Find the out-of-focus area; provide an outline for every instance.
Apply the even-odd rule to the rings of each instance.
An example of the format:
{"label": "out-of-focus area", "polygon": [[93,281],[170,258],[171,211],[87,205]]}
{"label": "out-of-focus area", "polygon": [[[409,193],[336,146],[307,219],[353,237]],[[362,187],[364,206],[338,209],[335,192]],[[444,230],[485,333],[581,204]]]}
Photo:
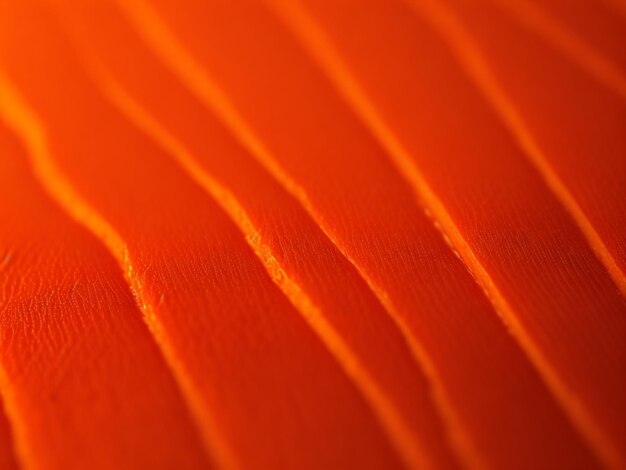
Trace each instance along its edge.
{"label": "out-of-focus area", "polygon": [[457,469],[626,469],[626,3],[622,0],[0,0],[0,401],[0,469]]}

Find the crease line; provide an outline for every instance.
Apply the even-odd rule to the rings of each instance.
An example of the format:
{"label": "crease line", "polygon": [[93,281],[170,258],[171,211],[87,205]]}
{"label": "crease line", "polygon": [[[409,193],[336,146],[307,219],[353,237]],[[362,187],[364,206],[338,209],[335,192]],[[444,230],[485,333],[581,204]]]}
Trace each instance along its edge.
{"label": "crease line", "polygon": [[[565,209],[571,215],[599,260],[603,264],[622,295],[626,298],[626,277],[588,218],[575,199],[553,169],[525,125],[524,121],[493,74],[480,48],[454,12],[440,2],[429,0],[408,0],[415,10],[430,22],[447,44],[468,77],[477,87],[516,140],[521,148]],[[561,384],[557,374],[547,364],[544,370],[540,350],[534,351],[534,345],[528,354],[546,380],[548,386],[566,409],[566,413],[574,426],[580,432],[595,451],[600,460],[609,468],[621,468],[622,462],[618,449],[611,443],[607,433],[595,423],[593,417],[575,397],[571,396],[565,385]]]}
{"label": "crease line", "polygon": [[554,47],[562,54],[567,57],[574,63],[583,69],[597,81],[619,95],[622,99],[626,99],[626,77],[618,67],[600,51],[556,20],[547,12],[525,0],[490,0],[492,4],[506,13],[525,28],[541,38],[546,43]]}
{"label": "crease line", "polygon": [[487,102],[496,112],[527,157],[535,167],[547,185],[578,226],[597,257],[604,266],[624,297],[626,297],[626,274],[622,270],[601,237],[572,194],[549,163],[544,153],[536,142],[523,119],[492,72],[487,60],[476,43],[462,25],[461,22],[449,8],[424,1],[418,6],[413,6],[424,12],[424,17],[428,19],[439,32],[468,76],[485,97]]}
{"label": "crease line", "polygon": [[133,267],[129,259],[128,248],[120,235],[105,219],[80,196],[57,168],[50,154],[47,142],[45,128],[38,117],[4,73],[0,71],[0,116],[19,137],[27,149],[32,169],[37,179],[46,191],[59,205],[70,218],[84,227],[101,241],[119,264],[130,289],[143,315],[146,324],[165,360],[164,361],[181,393],[181,397],[189,412],[209,460],[216,460],[221,467],[231,469],[240,468],[214,423],[212,417],[205,412],[200,395],[184,372],[184,367],[171,346],[168,336],[150,304],[144,301],[142,293],[143,287],[140,281],[133,273]]}
{"label": "crease line", "polygon": [[544,153],[536,142],[523,119],[493,73],[481,49],[462,25],[461,21],[449,8],[429,2],[423,1],[414,7],[424,12],[424,17],[428,19],[438,31],[449,47],[468,77],[477,87],[513,136],[526,156],[537,170],[549,188],[572,218],[583,234],[598,259],[602,263],[621,293],[626,299],[626,275],[596,229],[575,198],[550,164]]}
{"label": "crease line", "polygon": [[[605,435],[578,399],[559,378],[558,374],[545,358],[540,349],[526,332],[514,311],[489,274],[482,265],[454,222],[443,203],[429,185],[407,152],[378,114],[367,96],[322,31],[307,14],[303,7],[295,6],[296,2],[282,1],[282,5],[290,4],[292,13],[279,13],[290,23],[293,30],[327,74],[331,81],[386,150],[388,155],[412,187],[426,212],[455,254],[461,259],[491,302],[496,312],[533,364],[575,428],[584,436],[603,461],[614,466],[620,462],[619,454],[608,442]],[[426,0],[408,0],[414,9],[426,8]],[[471,446],[471,438],[467,437],[466,446]],[[432,0],[427,4],[436,6],[438,2]]]}
{"label": "crease line", "polygon": [[402,318],[384,290],[375,284],[370,277],[347,253],[333,235],[319,222],[322,218],[315,210],[304,190],[291,179],[252,131],[224,93],[205,72],[195,59],[175,37],[156,12],[143,0],[133,2],[115,1],[141,36],[154,52],[202,102],[215,112],[245,147],[291,195],[295,197],[339,251],[354,267],[387,311],[406,341],[415,361],[424,374],[430,384],[433,401],[446,426],[447,439],[457,455],[472,468],[480,469],[488,467],[483,460],[468,442],[467,438],[457,431],[457,427],[450,425],[459,421],[449,402],[445,389],[440,383],[436,367],[422,346],[412,335],[409,327]]}
{"label": "crease line", "polygon": [[324,316],[321,310],[298,283],[288,275],[269,247],[241,204],[230,190],[214,179],[208,171],[204,170],[187,148],[163,127],[124,90],[121,85],[98,66],[99,70],[97,80],[106,95],[127,117],[133,123],[173,156],[174,160],[184,169],[188,176],[215,200],[242,232],[247,242],[261,262],[273,281],[290,301],[336,359],[346,374],[361,392],[396,449],[409,468],[428,468],[435,467],[424,457],[425,451],[416,448],[416,439],[392,402],[367,371],[362,362],[334,327]]}

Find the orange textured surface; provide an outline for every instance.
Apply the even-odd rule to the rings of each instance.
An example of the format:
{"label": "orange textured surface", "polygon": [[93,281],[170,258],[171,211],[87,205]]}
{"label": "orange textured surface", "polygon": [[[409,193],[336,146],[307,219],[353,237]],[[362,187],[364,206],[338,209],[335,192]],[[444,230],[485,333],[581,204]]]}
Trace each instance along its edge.
{"label": "orange textured surface", "polygon": [[474,469],[626,468],[626,60],[626,9],[616,0],[191,0],[0,0],[0,395],[6,415],[0,416],[0,467],[10,469],[148,468],[293,469],[349,468]]}
{"label": "orange textured surface", "polygon": [[[115,101],[143,128],[172,151],[194,179],[218,201],[247,237],[249,242],[274,276],[279,269],[281,278],[274,279],[330,349],[334,351],[347,373],[360,386],[396,446],[410,459],[421,459],[419,446],[443,449],[440,425],[431,407],[428,388],[400,335],[383,308],[352,265],[347,261],[292,197],[241,147],[214,115],[200,104],[156,59],[140,42],[120,13],[101,2],[98,9],[64,9],[65,18],[77,13],[74,24],[82,28],[84,43],[96,45],[96,56],[118,80],[118,84],[104,83],[105,91],[116,95]],[[140,103],[129,103],[129,95],[137,98]],[[124,94],[117,88],[127,86],[128,93]],[[124,56],[118,53],[123,43]],[[136,110],[141,105],[145,111]],[[146,86],[147,76],[151,85]]]}
{"label": "orange textured surface", "polygon": [[[596,360],[604,364],[622,365],[626,357],[622,339],[626,333],[626,305],[613,282],[567,212],[555,197],[489,106],[468,79],[427,22],[414,20],[409,11],[384,1],[359,2],[364,13],[356,18],[348,14],[356,9],[355,4],[315,0],[310,2],[323,30],[327,22],[330,39],[348,60],[327,61],[330,71],[345,88],[353,86],[346,92],[412,183],[467,264],[475,267],[478,278],[495,301],[497,309],[550,387],[560,396],[566,414],[602,448],[607,437],[617,436],[621,421],[626,420],[623,396],[626,391],[614,386],[613,376],[620,373],[620,368],[600,372]],[[604,344],[603,359],[596,354],[592,362],[586,344]],[[300,24],[301,32],[314,42],[321,34]],[[599,418],[607,402],[611,402],[610,415]],[[564,441],[556,454],[571,446],[571,442]],[[546,461],[545,448],[534,458]],[[498,436],[502,426],[493,427],[491,435]],[[517,464],[531,466],[516,457]],[[426,61],[431,57],[438,57],[439,61]],[[537,442],[530,448],[540,450]]]}
{"label": "orange textured surface", "polygon": [[[502,98],[517,110],[517,116],[508,117],[534,160],[543,162],[541,169],[573,214],[621,289],[626,293],[626,199],[623,192],[626,182],[626,91],[617,89],[609,78],[596,74],[592,65],[586,64],[584,60],[564,57],[555,46],[544,44],[540,36],[527,32],[509,16],[481,4],[469,5],[462,1],[454,1],[456,13],[473,39],[472,45],[482,50],[482,60]],[[517,71],[517,65],[522,59],[526,65],[523,77]],[[620,45],[624,41],[614,36],[614,41]],[[626,30],[626,19],[621,23]]]}
{"label": "orange textured surface", "polygon": [[[91,229],[108,238],[114,229],[124,247],[123,262],[149,323],[196,417],[202,437],[219,465],[227,467],[256,464],[267,468],[345,466],[350,461],[365,469],[396,465],[396,458],[370,412],[335,362],[272,281],[234,226],[198,186],[189,183],[185,175],[165,153],[131,126],[100,96],[79,68],[68,47],[42,11],[24,2],[2,18],[27,17],[30,29],[3,24],[1,47],[28,38],[31,48],[22,56],[5,60],[7,72],[39,117],[47,140],[49,155],[37,158],[48,159],[67,177],[67,183],[82,193],[86,203],[109,222],[111,228],[105,230],[93,223]],[[84,156],[94,152],[97,157],[89,162]],[[46,83],[37,79],[45,69]],[[334,439],[323,439],[332,432]],[[236,456],[233,447],[242,453]]]}
{"label": "orange textured surface", "polygon": [[[105,468],[132,468],[179,464],[189,468],[205,468],[207,461],[188,411],[155,343],[144,327],[139,310],[115,262],[99,242],[73,221],[48,197],[29,171],[24,150],[4,126],[0,130],[0,185],[3,203],[0,207],[2,226],[0,240],[6,249],[2,272],[2,314],[0,327],[3,395],[8,414],[14,423],[15,441],[22,463],[29,468],[89,467],[95,459]],[[154,452],[154,445],[164,450],[158,456]],[[79,403],[90,404],[86,407],[77,407]],[[14,205],[5,201],[20,201]]]}

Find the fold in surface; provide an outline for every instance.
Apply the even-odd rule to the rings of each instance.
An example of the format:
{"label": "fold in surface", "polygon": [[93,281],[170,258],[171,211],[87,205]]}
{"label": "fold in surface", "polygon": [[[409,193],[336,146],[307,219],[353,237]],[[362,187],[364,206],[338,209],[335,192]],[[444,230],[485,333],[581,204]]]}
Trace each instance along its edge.
{"label": "fold in surface", "polygon": [[[482,292],[416,202],[416,198],[382,150],[290,34],[271,13],[257,2],[175,2],[156,0],[151,2],[157,17],[142,1],[123,5],[139,31],[178,75],[206,104],[214,109],[251,151],[298,199],[374,289],[406,336],[430,380],[436,402],[462,458],[471,465],[495,464],[517,466],[561,464],[565,450],[571,454],[568,464],[591,468],[597,463],[519,347],[508,334]],[[621,308],[609,278],[611,314]],[[349,17],[357,11],[376,19],[378,13],[355,6],[345,14]],[[533,436],[538,419],[552,431]],[[603,280],[606,276],[593,257],[591,264]],[[568,228],[575,240],[581,239],[575,228]],[[508,425],[510,434],[501,432]],[[608,287],[600,281],[600,290]]]}
{"label": "fold in surface", "polygon": [[528,30],[556,48],[582,68],[626,99],[626,52],[623,46],[626,42],[626,18],[616,13],[608,2],[583,0],[486,0],[507,13]]}
{"label": "fold in surface", "polygon": [[[480,54],[478,66],[485,67],[492,81],[491,94],[499,94],[504,107],[510,107],[510,125],[528,153],[566,203],[626,296],[626,200],[623,196],[623,189],[626,185],[626,102],[615,93],[539,37],[525,30],[508,15],[479,1],[475,2],[449,1],[468,36],[455,38],[470,48],[477,48]],[[518,72],[519,63],[524,63],[524,75]]]}
{"label": "fold in surface", "polygon": [[[208,462],[183,399],[135,304],[118,266],[98,241],[66,215],[40,187],[29,168],[26,153],[3,124],[0,129],[0,244],[6,251],[1,272],[0,362],[4,398],[13,429],[15,445],[23,468],[110,468],[129,469],[142,467],[161,468],[179,465],[189,468],[207,468]],[[12,468],[9,461],[1,467]]]}
{"label": "fold in surface", "polygon": [[[467,33],[463,40],[479,51],[478,61],[484,75],[489,75],[491,85],[504,107],[508,107],[511,127],[527,151],[586,233],[592,246],[608,268],[624,297],[626,290],[626,225],[626,207],[622,189],[626,186],[626,104],[616,94],[589,75],[581,72],[578,66],[526,31],[501,12],[480,3],[450,1],[454,13]],[[595,395],[597,419],[610,435],[609,439],[613,444],[613,460],[626,464],[626,445],[624,427],[624,395],[626,367],[622,361],[601,361],[593,355],[594,360],[587,365],[588,369],[598,371],[599,363],[618,367],[613,374],[606,373],[584,384],[590,397]],[[617,336],[614,348],[623,358],[626,353],[623,339]],[[586,317],[597,327],[606,327],[613,324],[597,321],[599,317]],[[514,69],[522,60],[526,67],[523,79]],[[581,371],[584,363],[571,366]],[[619,328],[610,330],[612,334],[624,331]],[[610,352],[613,348],[605,347],[602,352]]]}
{"label": "fold in surface", "polygon": [[[402,3],[374,0],[367,2],[308,0],[285,2],[278,1],[300,34],[337,84],[360,112],[414,186],[457,249],[494,299],[497,308],[574,424],[606,461],[615,463],[619,449],[625,449],[619,437],[624,435],[626,380],[622,379],[626,366],[626,302],[576,224],[494,112],[432,28]],[[543,436],[538,435],[533,447],[535,462],[546,462],[546,453],[542,446]],[[560,460],[572,443],[563,440],[553,455]],[[519,461],[520,453],[509,450],[502,453]],[[294,4],[305,5],[300,15]],[[495,427],[491,431],[492,440],[499,432]],[[330,46],[323,48],[320,37]],[[527,422],[529,430],[537,423]],[[306,21],[317,23],[307,27]]]}
{"label": "fold in surface", "polygon": [[144,45],[120,12],[105,1],[77,2],[58,2],[53,2],[57,12],[76,33],[76,42],[97,65],[93,65],[95,75],[99,73],[103,90],[141,127],[171,151],[193,178],[210,193],[239,226],[278,284],[310,323],[360,388],[407,464],[413,466],[454,465],[438,417],[432,405],[429,388],[401,335],[383,307],[352,265],[341,254],[294,198],[247,153],[213,113],[201,104],[193,95]]}
{"label": "fold in surface", "polygon": [[512,468],[626,468],[626,198],[626,49],[626,2],[617,0],[0,0],[0,399],[0,468]]}
{"label": "fold in surface", "polygon": [[[362,468],[396,468],[400,463],[365,402],[318,339],[272,281],[244,239],[222,210],[188,178],[169,156],[123,119],[102,97],[81,70],[74,54],[46,11],[34,2],[4,2],[0,14],[0,52],[2,71],[19,92],[15,102],[38,117],[47,146],[42,158],[75,189],[83,204],[101,215],[117,232],[127,251],[127,259],[119,256],[148,321],[189,402],[204,441],[217,464],[224,467],[299,468],[344,468],[352,464]],[[27,141],[32,126],[22,108],[4,110],[16,120],[16,127]],[[24,44],[18,55],[11,46],[17,43]],[[52,175],[42,174],[42,182]]]}

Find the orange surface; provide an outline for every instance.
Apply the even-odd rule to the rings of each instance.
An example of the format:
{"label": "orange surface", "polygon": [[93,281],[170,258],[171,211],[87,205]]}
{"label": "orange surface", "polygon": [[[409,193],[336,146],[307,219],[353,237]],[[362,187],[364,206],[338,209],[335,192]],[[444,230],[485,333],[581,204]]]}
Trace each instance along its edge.
{"label": "orange surface", "polygon": [[[481,48],[483,61],[494,81],[493,89],[497,89],[516,115],[510,119],[521,139],[526,140],[527,151],[536,160],[544,162],[542,171],[550,180],[559,180],[552,184],[563,198],[603,259],[622,291],[626,293],[626,201],[622,188],[626,187],[626,160],[623,156],[626,151],[626,95],[621,95],[609,84],[559,53],[558,49],[550,47],[537,36],[526,32],[508,16],[479,2],[470,7],[464,2],[454,2],[459,19],[473,39],[471,44]],[[523,77],[517,71],[517,64],[523,60],[526,67]]]}
{"label": "orange surface", "polygon": [[73,20],[72,25],[77,28],[77,43],[93,50],[92,60],[99,60],[101,69],[95,68],[96,74],[106,67],[110,77],[101,76],[105,93],[110,93],[129,117],[168,148],[195,180],[210,193],[238,225],[266,265],[278,284],[328,346],[371,404],[381,423],[400,452],[408,462],[419,464],[432,459],[452,465],[439,421],[432,408],[428,387],[401,336],[382,306],[356,271],[292,197],[242,148],[214,114],[201,105],[187,89],[144,46],[119,11],[100,1],[78,9],[74,3],[58,9],[60,17]]}
{"label": "orange surface", "polygon": [[[190,71],[189,58],[171,54],[166,42],[158,42],[165,57],[198,94],[217,110],[270,170],[275,164],[289,176],[278,176],[307,207],[316,220],[372,284],[404,331],[438,391],[437,403],[466,462],[496,459],[499,452],[510,459],[507,464],[527,465],[518,455],[529,456],[529,462],[548,459],[547,453],[561,459],[563,448],[580,449],[573,461],[589,467],[590,457],[521,353],[499,326],[498,321],[476,284],[436,232],[382,152],[281,25],[263,8],[244,1],[226,5],[216,2],[175,4],[160,0],[162,18],[167,18],[185,46],[197,55],[197,62],[206,69],[204,82]],[[533,428],[539,415],[553,428],[530,443],[529,438],[501,440],[503,424]],[[207,97],[213,82],[220,86],[239,113],[242,121],[229,120],[228,110],[219,99]],[[533,417],[509,399],[520,386],[519,379],[526,389],[524,400],[543,410]],[[155,21],[144,21],[143,25],[154,42],[167,37],[155,28]],[[483,419],[498,402],[501,408],[493,415],[494,425]],[[266,149],[260,151],[246,132],[251,132]],[[229,44],[229,55],[221,54],[217,44]],[[479,392],[486,389],[502,400],[489,399]],[[416,253],[431,253],[432,259],[411,258]],[[319,123],[333,123],[324,128],[323,140],[319,136]],[[524,452],[513,452],[504,445],[524,447]],[[277,132],[276,123],[289,127],[287,132]],[[482,441],[480,431],[489,433],[490,442]],[[516,377],[503,380],[513,370]],[[480,369],[482,382],[475,380]],[[521,380],[520,370],[528,370]],[[476,348],[479,341],[485,348]]]}
{"label": "orange surface", "polygon": [[63,213],[36,182],[27,165],[27,155],[3,125],[0,129],[0,242],[6,250],[0,275],[2,312],[0,318],[2,389],[7,413],[14,424],[14,439],[20,462],[25,468],[137,468],[161,465],[181,465],[187,468],[206,468],[207,460],[181,395],[142,319],[118,266],[98,241]]}
{"label": "orange surface", "polygon": [[[15,470],[19,468],[17,461],[17,458],[14,453],[14,447],[10,424],[3,411],[0,420],[0,468],[11,470]],[[2,392],[4,396],[6,392]]]}
{"label": "orange surface", "polygon": [[[362,468],[396,467],[397,459],[361,397],[325,349],[266,274],[263,267],[236,228],[200,188],[192,184],[168,156],[129,124],[95,91],[46,13],[27,2],[5,8],[2,15],[0,50],[6,74],[41,121],[49,154],[35,156],[58,167],[59,173],[80,192],[86,203],[116,230],[127,251],[123,262],[149,323],[185,393],[205,443],[220,467],[249,466],[302,468],[345,467],[350,462]],[[16,126],[26,139],[34,140],[25,120],[19,115]],[[12,43],[25,42],[24,55],[10,55]],[[43,179],[60,178],[47,172]],[[102,232],[100,237],[111,237],[111,232]],[[102,229],[93,223],[92,230]]]}
{"label": "orange surface", "polygon": [[[626,356],[623,340],[626,335],[626,303],[571,218],[493,112],[429,25],[413,16],[407,8],[384,1],[358,2],[363,12],[357,19],[349,14],[357,8],[352,2],[303,1],[321,27],[307,27],[296,11],[290,18],[315,49],[315,40],[326,33],[341,57],[325,60],[328,69],[400,166],[452,241],[493,298],[502,317],[561,402],[566,412],[607,461],[625,458],[614,455],[625,443],[606,441],[618,440],[626,418],[625,389],[615,385],[613,377],[623,372]],[[588,347],[602,342],[604,349],[592,356]],[[546,459],[545,451],[535,444],[537,461]],[[317,46],[318,55],[334,53]],[[295,2],[279,2],[287,11]],[[601,372],[596,361],[609,367]]]}
{"label": "orange surface", "polygon": [[626,52],[623,46],[626,42],[626,16],[619,15],[619,9],[615,8],[621,0],[592,1],[588,0],[489,0],[492,2],[530,32],[537,35],[559,51],[563,56],[568,57],[589,73],[626,98]]}
{"label": "orange surface", "polygon": [[626,146],[625,10],[618,0],[353,0],[0,0],[0,397],[7,416],[0,416],[0,469],[156,468],[294,469],[311,468],[626,469]]}

